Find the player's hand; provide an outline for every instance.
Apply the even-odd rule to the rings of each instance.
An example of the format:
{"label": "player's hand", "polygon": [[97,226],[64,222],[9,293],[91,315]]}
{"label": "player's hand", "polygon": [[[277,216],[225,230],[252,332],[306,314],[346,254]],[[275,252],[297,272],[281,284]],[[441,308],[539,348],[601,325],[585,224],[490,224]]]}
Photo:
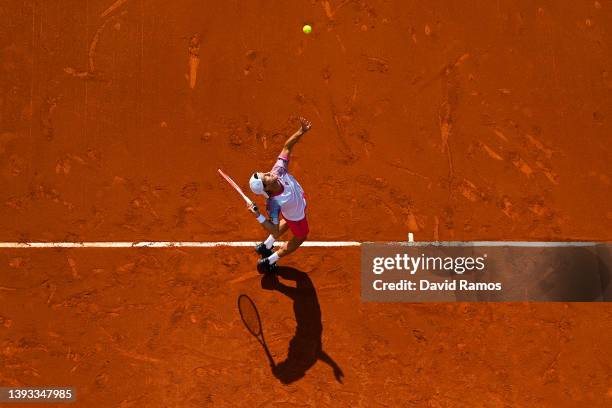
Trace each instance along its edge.
{"label": "player's hand", "polygon": [[247,208],[255,217],[259,217],[260,213],[257,207],[254,203],[249,203],[251,204],[247,204]]}
{"label": "player's hand", "polygon": [[312,125],[312,123],[303,117],[300,117],[298,118],[300,122],[301,128],[302,133],[305,133],[311,129]]}

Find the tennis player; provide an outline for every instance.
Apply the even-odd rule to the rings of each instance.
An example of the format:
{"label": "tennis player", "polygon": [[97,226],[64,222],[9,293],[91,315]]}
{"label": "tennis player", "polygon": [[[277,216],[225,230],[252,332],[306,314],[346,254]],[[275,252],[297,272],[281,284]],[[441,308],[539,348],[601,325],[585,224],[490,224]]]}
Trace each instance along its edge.
{"label": "tennis player", "polygon": [[[274,270],[279,259],[293,252],[306,240],[309,230],[306,214],[306,202],[303,189],[294,177],[288,173],[288,166],[293,147],[311,127],[311,123],[300,116],[300,129],[288,138],[275,164],[269,172],[257,172],[252,175],[249,181],[250,188],[256,195],[262,195],[266,197],[266,209],[269,217],[268,219],[260,213],[255,205],[249,205],[248,209],[255,215],[262,226],[270,234],[266,240],[256,246],[255,251],[262,256],[257,264],[257,268],[260,273],[267,273]],[[289,229],[294,236],[274,253],[272,249],[274,242]]]}

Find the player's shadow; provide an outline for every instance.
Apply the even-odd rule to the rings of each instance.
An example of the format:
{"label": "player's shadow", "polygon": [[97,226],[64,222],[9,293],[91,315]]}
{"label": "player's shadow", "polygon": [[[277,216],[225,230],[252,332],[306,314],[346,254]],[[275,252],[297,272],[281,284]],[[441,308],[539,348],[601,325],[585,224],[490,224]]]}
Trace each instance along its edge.
{"label": "player's shadow", "polygon": [[[289,344],[288,354],[286,359],[272,366],[272,372],[282,383],[289,384],[301,379],[310,368],[319,360],[329,365],[332,369],[336,380],[341,383],[344,375],[340,367],[322,348],[322,334],[323,328],[321,318],[321,311],[315,287],[307,274],[291,267],[278,267],[276,274],[263,275],[261,283],[264,289],[275,290],[290,298],[293,302],[293,308],[297,325],[295,333]],[[286,285],[277,278],[295,282],[295,287]]]}

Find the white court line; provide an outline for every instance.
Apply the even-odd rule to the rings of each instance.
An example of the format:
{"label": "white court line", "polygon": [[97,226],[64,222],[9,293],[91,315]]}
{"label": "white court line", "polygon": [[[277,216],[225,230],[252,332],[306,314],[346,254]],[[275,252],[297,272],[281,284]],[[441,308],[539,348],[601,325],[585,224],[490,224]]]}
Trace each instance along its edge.
{"label": "white court line", "polygon": [[605,244],[608,242],[588,242],[584,241],[564,242],[554,242],[518,241],[434,241],[428,242],[423,241],[419,242],[403,242],[391,243],[397,245],[406,246],[423,247],[428,246],[451,247],[586,247],[595,246],[599,244]]}
{"label": "white court line", "polygon": [[[0,242],[0,248],[172,248],[176,247],[187,248],[191,247],[198,248],[223,247],[253,247],[262,241],[236,241],[188,242],[160,241],[149,242],[145,241],[140,242]],[[360,246],[361,242],[349,241],[306,241],[301,245],[308,247],[351,247]],[[278,242],[274,245],[279,245],[284,242]]]}
{"label": "white court line", "polygon": [[[201,248],[224,247],[253,247],[260,241],[205,241],[201,242],[195,241],[148,241],[130,242],[123,242],[0,242],[0,248],[109,248]],[[392,242],[325,241],[306,241],[301,246],[308,247],[358,247],[364,244],[380,244],[415,247],[435,246],[440,247],[588,247],[600,244],[607,244],[607,242],[541,242],[519,241],[473,241],[405,242],[400,241]],[[276,242],[276,247],[284,242]]]}

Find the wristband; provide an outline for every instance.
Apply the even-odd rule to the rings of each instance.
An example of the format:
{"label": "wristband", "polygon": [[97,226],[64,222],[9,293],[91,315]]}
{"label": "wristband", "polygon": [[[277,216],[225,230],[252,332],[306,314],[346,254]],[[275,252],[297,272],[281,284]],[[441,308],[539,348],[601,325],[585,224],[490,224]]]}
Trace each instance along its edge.
{"label": "wristband", "polygon": [[260,214],[257,218],[257,221],[260,223],[262,223],[266,221],[266,217],[264,215]]}

